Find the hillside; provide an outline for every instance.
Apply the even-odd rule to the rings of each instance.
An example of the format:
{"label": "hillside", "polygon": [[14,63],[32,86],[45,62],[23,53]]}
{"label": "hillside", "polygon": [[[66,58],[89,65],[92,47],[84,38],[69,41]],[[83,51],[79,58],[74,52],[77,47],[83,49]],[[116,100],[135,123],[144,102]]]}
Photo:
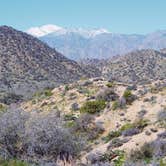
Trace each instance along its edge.
{"label": "hillside", "polygon": [[109,61],[109,63],[105,64],[104,68],[102,70],[104,75],[109,79],[114,79],[122,82],[135,83],[139,83],[139,84],[150,81],[163,79],[166,78],[166,54],[158,51],[152,50],[141,50],[139,51],[135,51],[127,54],[123,56],[118,57]]}
{"label": "hillside", "polygon": [[0,92],[7,92],[14,93],[27,96],[33,92],[37,90],[41,89],[45,87],[56,86],[60,84],[65,83],[71,82],[80,78],[85,77],[90,75],[75,62],[66,58],[55,50],[49,47],[38,39],[24,33],[16,30],[10,27],[5,26],[1,26],[0,29]]}
{"label": "hillside", "polygon": [[[44,93],[36,94],[32,100],[21,104],[22,109],[32,113],[32,115],[37,114],[41,116],[45,116],[50,113],[56,113],[63,118],[67,127],[71,129],[75,133],[87,138],[86,148],[82,151],[81,156],[77,158],[76,165],[83,165],[83,163],[87,166],[105,165],[108,166],[122,166],[125,162],[125,166],[134,165],[147,166],[146,161],[146,156],[149,162],[156,162],[161,160],[155,160],[155,158],[164,159],[164,155],[166,154],[166,149],[164,144],[165,140],[164,133],[165,135],[166,92],[165,90],[166,84],[165,80],[153,82],[152,84],[136,85],[128,84],[124,84],[117,82],[109,82],[101,78],[95,78],[93,79],[80,81],[53,89],[49,95]],[[106,104],[104,106],[102,102],[97,104],[98,100],[103,100]],[[151,146],[155,149],[152,150],[147,146]],[[147,150],[143,148],[146,145]],[[138,149],[142,149],[142,153]],[[152,156],[148,156],[149,152]]]}

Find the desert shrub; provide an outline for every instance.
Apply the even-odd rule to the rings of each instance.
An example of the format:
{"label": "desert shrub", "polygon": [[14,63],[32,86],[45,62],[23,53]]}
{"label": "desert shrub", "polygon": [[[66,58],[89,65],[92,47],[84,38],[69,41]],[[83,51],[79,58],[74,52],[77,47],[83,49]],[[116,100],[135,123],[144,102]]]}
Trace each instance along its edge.
{"label": "desert shrub", "polygon": [[53,95],[52,90],[53,89],[45,89],[44,91],[44,95],[47,97],[49,97]]}
{"label": "desert shrub", "polygon": [[65,85],[65,91],[69,91],[69,89],[70,89],[68,85]]}
{"label": "desert shrub", "polygon": [[100,166],[100,164],[104,166],[105,163],[111,163],[112,161],[113,166],[115,163],[115,166],[122,166],[123,162],[124,162],[123,160],[125,159],[125,155],[123,151],[118,150],[112,151],[113,150],[109,150],[104,153],[98,152],[99,151],[92,153],[90,153],[87,157],[87,161],[89,161],[92,165],[95,164],[96,166]]}
{"label": "desert shrub", "polygon": [[38,156],[48,158],[53,158],[55,161],[58,157],[58,156],[62,159],[68,159],[69,157],[70,156],[74,158],[78,155],[82,148],[83,142],[70,131],[66,128],[63,127],[63,124],[60,118],[57,118],[56,114],[52,113],[51,113],[46,116],[42,117],[37,116],[30,119],[27,124],[27,129],[25,133],[25,138],[24,144],[23,142],[24,147],[29,147],[25,150],[29,157],[30,156]]}
{"label": "desert shrub", "polygon": [[73,158],[77,156],[83,147],[84,141],[78,137],[67,128],[64,127],[65,124],[62,122],[61,118],[57,116],[56,112],[52,112],[44,116],[39,116],[37,112],[31,116],[27,113],[22,110],[9,110],[0,116],[0,147],[2,148],[0,151],[0,155],[6,158],[16,158],[20,159],[23,157],[29,160],[36,162],[43,159],[47,158],[55,163],[58,156],[61,160],[65,159],[68,160],[70,156]]}
{"label": "desert shrub", "polygon": [[136,121],[133,123],[134,126],[142,131],[147,125],[148,127],[149,121],[150,120],[144,119],[140,119]]}
{"label": "desert shrub", "polygon": [[111,88],[115,86],[116,85],[112,82],[109,82],[105,85],[109,88]]}
{"label": "desert shrub", "polygon": [[120,105],[118,101],[114,101],[112,104],[112,108],[111,106],[112,110],[115,110],[120,107]]}
{"label": "desert shrub", "polygon": [[117,150],[116,152],[118,156],[117,159],[116,159],[113,161],[115,165],[116,166],[123,166],[125,162],[126,158],[124,151]]}
{"label": "desert shrub", "polygon": [[88,113],[93,114],[99,112],[105,108],[106,106],[106,102],[103,100],[97,100],[93,101],[88,101],[85,103],[84,104],[80,109],[80,112],[83,113]]}
{"label": "desert shrub", "polygon": [[134,125],[131,123],[127,123],[123,125],[120,129],[121,133],[122,132],[129,129],[134,128]]}
{"label": "desert shrub", "polygon": [[115,92],[114,89],[106,87],[104,88],[101,89],[101,91],[100,89],[96,95],[96,99],[98,100],[113,101],[117,100],[119,97]]}
{"label": "desert shrub", "polygon": [[12,93],[6,93],[5,95],[1,96],[0,101],[2,103],[9,105],[12,103],[16,103],[22,101],[23,100],[23,96],[18,94]]}
{"label": "desert shrub", "polygon": [[131,90],[125,90],[123,96],[123,97],[128,98],[132,96],[132,94]]}
{"label": "desert shrub", "polygon": [[160,111],[157,116],[157,119],[161,127],[162,127],[166,128],[166,109],[164,109]]}
{"label": "desert shrub", "polygon": [[75,121],[74,130],[74,131],[78,133],[83,134],[90,140],[94,140],[96,138],[102,133],[103,133],[104,129],[102,126],[103,125],[100,125],[94,122],[95,119],[93,115],[89,114],[83,114]]}
{"label": "desert shrub", "polygon": [[123,94],[123,96],[126,100],[127,105],[128,104],[131,104],[136,98],[136,96],[132,94],[133,93],[129,90],[125,90]]}
{"label": "desert shrub", "polygon": [[141,132],[140,131],[138,128],[130,128],[132,129],[128,129],[122,132],[122,135],[125,136],[132,136],[137,134]]}
{"label": "desert shrub", "polygon": [[6,111],[7,109],[7,107],[3,104],[0,103],[0,113]]}
{"label": "desert shrub", "polygon": [[106,142],[108,142],[114,138],[118,137],[122,135],[126,136],[130,136],[140,133],[144,128],[145,127],[148,125],[148,121],[146,120],[141,119],[141,120],[136,121],[133,123],[127,123],[122,126],[119,130],[113,131],[112,131],[105,137],[102,139]]}
{"label": "desert shrub", "polygon": [[152,158],[153,156],[153,150],[152,146],[148,143],[146,143],[139,149],[138,149],[131,151],[130,156],[130,160],[133,161],[137,161],[141,160],[149,162]]}
{"label": "desert shrub", "polygon": [[7,157],[11,156],[12,157],[16,157],[20,156],[21,150],[20,143],[23,142],[24,138],[25,128],[25,124],[27,120],[29,115],[25,112],[21,110],[8,110],[7,112],[3,113],[0,117],[0,145],[6,150],[6,154],[4,154],[4,157]]}

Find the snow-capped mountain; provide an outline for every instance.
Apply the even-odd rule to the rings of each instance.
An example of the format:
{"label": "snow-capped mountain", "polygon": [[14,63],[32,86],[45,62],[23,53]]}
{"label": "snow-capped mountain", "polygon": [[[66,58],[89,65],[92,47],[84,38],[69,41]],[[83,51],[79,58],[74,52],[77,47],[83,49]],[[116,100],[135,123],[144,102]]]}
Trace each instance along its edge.
{"label": "snow-capped mountain", "polygon": [[44,36],[49,35],[55,36],[68,34],[73,33],[75,33],[84,37],[89,38],[93,37],[100,34],[106,33],[110,33],[109,31],[103,28],[99,29],[91,29],[75,28],[64,28],[56,25],[48,24],[49,25],[44,25],[40,27],[32,27],[26,31],[27,33],[32,35],[36,37],[40,37]]}
{"label": "snow-capped mountain", "polygon": [[159,50],[166,47],[166,31],[162,30],[151,33],[145,35],[133,34],[116,34],[112,33],[105,29],[90,29],[76,28],[78,29],[65,28],[54,25],[45,25],[41,27],[35,27],[31,28],[26,32],[38,38],[46,43],[51,47],[54,48],[65,55],[67,57],[74,60],[87,59],[85,58],[96,59],[106,59],[116,55],[123,54],[139,49],[154,49]]}
{"label": "snow-capped mountain", "polygon": [[41,37],[49,34],[54,32],[63,31],[63,28],[55,25],[49,24],[48,25],[44,25],[40,27],[32,27],[26,31],[27,33],[32,35],[36,37]]}

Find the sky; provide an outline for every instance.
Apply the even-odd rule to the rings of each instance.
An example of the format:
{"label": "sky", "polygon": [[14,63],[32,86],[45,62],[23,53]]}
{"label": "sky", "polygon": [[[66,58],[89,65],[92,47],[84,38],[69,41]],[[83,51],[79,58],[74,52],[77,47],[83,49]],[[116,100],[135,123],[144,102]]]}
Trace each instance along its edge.
{"label": "sky", "polygon": [[17,29],[25,31],[31,27],[37,26],[41,26],[47,24],[53,24],[64,27],[73,28],[104,28],[114,33],[136,33],[143,34],[153,32],[153,31],[166,29],[166,0],[0,0],[0,25],[6,25],[11,26]]}

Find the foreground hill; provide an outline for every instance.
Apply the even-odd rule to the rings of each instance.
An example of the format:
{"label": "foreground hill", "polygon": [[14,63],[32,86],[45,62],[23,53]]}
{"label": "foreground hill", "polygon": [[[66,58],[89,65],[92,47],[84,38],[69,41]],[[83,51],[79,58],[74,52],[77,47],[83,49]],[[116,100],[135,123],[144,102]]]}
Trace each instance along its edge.
{"label": "foreground hill", "polygon": [[81,68],[77,63],[64,57],[64,56],[40,41],[38,39],[24,33],[16,30],[10,27],[5,26],[1,26],[0,29],[0,92],[9,92],[23,95],[27,95],[33,92],[37,89],[39,89],[50,86],[54,86],[58,85],[62,83],[67,83],[85,76],[89,76],[86,71]]}
{"label": "foreground hill", "polygon": [[[165,154],[166,156],[166,148],[165,144],[166,138],[165,132],[166,126],[166,80],[154,81],[153,83],[141,85],[124,84],[117,82],[109,82],[100,77],[88,80],[83,80],[50,90],[50,93],[37,93],[32,100],[21,104],[22,109],[30,112],[33,116],[37,114],[39,117],[46,116],[51,113],[57,113],[64,121],[66,127],[70,129],[75,134],[88,139],[84,148],[74,164],[80,166],[84,165],[89,166],[154,166],[160,163],[166,164]],[[63,161],[61,164],[57,164],[58,166],[62,166]],[[49,162],[51,160],[51,156],[48,159]],[[73,166],[72,164],[68,164],[69,166]]]}

